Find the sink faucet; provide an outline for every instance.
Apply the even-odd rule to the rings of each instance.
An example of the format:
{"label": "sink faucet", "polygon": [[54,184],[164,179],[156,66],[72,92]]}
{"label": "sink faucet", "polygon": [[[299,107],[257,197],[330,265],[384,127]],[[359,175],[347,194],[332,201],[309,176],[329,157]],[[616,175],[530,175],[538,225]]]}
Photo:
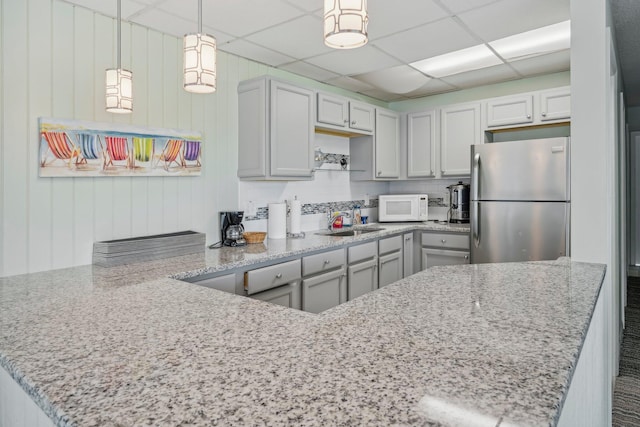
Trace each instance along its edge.
{"label": "sink faucet", "polygon": [[330,209],[328,209],[327,213],[327,217],[328,229],[331,230],[332,230],[335,223],[338,218],[340,218],[340,214],[334,216],[332,210]]}

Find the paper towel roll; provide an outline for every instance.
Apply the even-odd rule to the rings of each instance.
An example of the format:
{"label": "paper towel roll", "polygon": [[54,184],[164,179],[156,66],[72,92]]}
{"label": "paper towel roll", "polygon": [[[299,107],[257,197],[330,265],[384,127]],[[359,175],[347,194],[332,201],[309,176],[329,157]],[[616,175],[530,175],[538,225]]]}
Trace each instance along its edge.
{"label": "paper towel roll", "polygon": [[268,206],[268,227],[267,232],[268,238],[273,239],[281,239],[286,238],[286,203],[270,203]]}
{"label": "paper towel roll", "polygon": [[289,232],[292,234],[300,234],[301,230],[301,202],[296,199],[290,201],[290,227]]}

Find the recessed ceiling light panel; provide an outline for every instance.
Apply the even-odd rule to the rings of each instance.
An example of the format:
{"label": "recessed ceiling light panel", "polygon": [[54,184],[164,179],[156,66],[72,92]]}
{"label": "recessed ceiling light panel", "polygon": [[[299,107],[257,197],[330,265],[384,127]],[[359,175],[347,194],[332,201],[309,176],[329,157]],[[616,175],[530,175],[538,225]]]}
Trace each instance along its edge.
{"label": "recessed ceiling light panel", "polygon": [[472,47],[456,51],[430,58],[411,63],[410,65],[428,75],[437,78],[479,69],[504,63],[486,46],[482,44]]}
{"label": "recessed ceiling light panel", "polygon": [[509,61],[524,59],[570,48],[570,20],[503,38],[489,43],[489,44],[500,56]]}

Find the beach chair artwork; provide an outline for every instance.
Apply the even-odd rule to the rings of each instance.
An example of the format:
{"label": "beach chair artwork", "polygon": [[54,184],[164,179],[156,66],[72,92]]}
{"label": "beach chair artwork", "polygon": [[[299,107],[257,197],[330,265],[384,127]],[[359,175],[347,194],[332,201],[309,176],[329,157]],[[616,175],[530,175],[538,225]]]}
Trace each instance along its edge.
{"label": "beach chair artwork", "polygon": [[167,176],[197,176],[201,174],[202,162],[202,135],[197,132],[183,130],[147,128],[131,125],[111,123],[102,123],[74,120],[46,118],[39,118],[39,177],[46,177]]}

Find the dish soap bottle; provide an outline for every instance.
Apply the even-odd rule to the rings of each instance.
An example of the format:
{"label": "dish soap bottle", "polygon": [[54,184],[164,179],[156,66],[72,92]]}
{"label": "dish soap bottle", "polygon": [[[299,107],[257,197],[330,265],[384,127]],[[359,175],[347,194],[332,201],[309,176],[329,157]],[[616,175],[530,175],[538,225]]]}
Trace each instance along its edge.
{"label": "dish soap bottle", "polygon": [[361,223],[361,209],[359,205],[355,205],[353,209],[353,225],[360,225]]}

